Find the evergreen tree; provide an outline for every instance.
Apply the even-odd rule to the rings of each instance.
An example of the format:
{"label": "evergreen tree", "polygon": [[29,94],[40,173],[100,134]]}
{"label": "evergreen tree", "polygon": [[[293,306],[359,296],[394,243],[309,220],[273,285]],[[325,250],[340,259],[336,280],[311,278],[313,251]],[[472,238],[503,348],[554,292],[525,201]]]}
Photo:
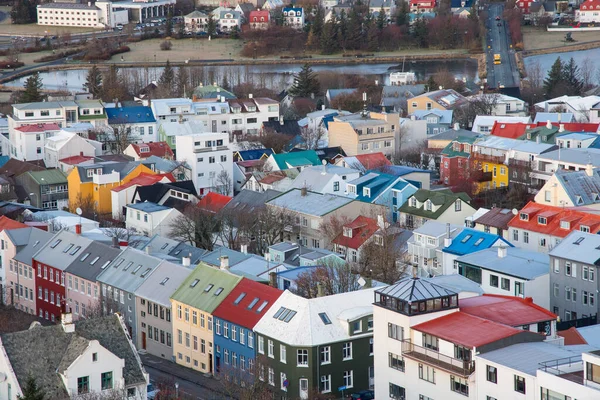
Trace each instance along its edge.
{"label": "evergreen tree", "polygon": [[88,72],[86,77],[86,81],[83,86],[84,90],[85,89],[95,97],[93,98],[100,98],[102,91],[102,75],[98,67],[95,64]]}
{"label": "evergreen tree", "polygon": [[13,2],[13,6],[10,12],[11,16],[12,23],[19,24],[25,24],[32,23],[37,21],[37,6],[35,1],[31,0],[19,0]]}
{"label": "evergreen tree", "polygon": [[581,95],[583,88],[583,83],[581,79],[581,75],[578,67],[575,63],[574,59],[570,58],[569,62],[563,65],[563,78],[567,86],[568,94],[573,96],[577,95]]}
{"label": "evergreen tree", "polygon": [[322,7],[318,6],[311,26],[311,31],[315,39],[315,43],[318,43],[320,41],[322,32],[324,27],[324,20],[325,16]]}
{"label": "evergreen tree", "polygon": [[368,29],[367,34],[367,49],[374,52],[379,50],[379,44],[380,32],[374,23],[370,25],[372,26]]}
{"label": "evergreen tree", "polygon": [[229,91],[231,90],[231,87],[228,78],[227,74],[225,74],[222,81],[221,87],[226,90]]}
{"label": "evergreen tree", "polygon": [[177,95],[181,97],[184,97],[188,95],[187,91],[189,79],[188,73],[186,67],[179,67],[178,70],[176,77],[176,85]]}
{"label": "evergreen tree", "polygon": [[34,378],[30,375],[28,377],[22,390],[23,394],[22,396],[17,396],[18,400],[45,400],[45,395],[42,391],[38,386]]}
{"label": "evergreen tree", "polygon": [[296,97],[310,97],[313,93],[316,97],[316,95],[320,94],[320,84],[318,79],[308,64],[305,64],[302,68],[300,72],[294,76],[294,82],[292,86],[288,91],[291,96]]}
{"label": "evergreen tree", "polygon": [[20,103],[41,102],[45,96],[41,92],[43,84],[38,72],[36,72],[29,77],[28,77],[24,85],[24,90],[21,94],[19,100]]}
{"label": "evergreen tree", "polygon": [[380,8],[379,14],[376,20],[377,29],[380,31],[382,31],[386,25],[387,19],[385,11],[382,4],[381,10]]}
{"label": "evergreen tree", "polygon": [[112,63],[107,73],[105,73],[103,77],[102,94],[102,100],[109,102],[113,102],[117,100],[123,100],[126,95],[125,87],[121,78],[118,67]]}
{"label": "evergreen tree", "polygon": [[167,60],[163,71],[159,79],[158,84],[159,86],[168,91],[171,90],[175,81],[175,74],[173,68],[172,68],[169,60]]}
{"label": "evergreen tree", "polygon": [[438,88],[438,86],[435,80],[433,75],[430,75],[426,83],[426,89],[428,92],[437,90]]}
{"label": "evergreen tree", "polygon": [[165,35],[166,37],[170,37],[172,35],[173,31],[173,23],[172,14],[170,11],[169,13],[166,20],[165,31]]}
{"label": "evergreen tree", "polygon": [[359,14],[357,2],[352,8],[348,17],[347,31],[346,38],[346,44],[348,49],[360,49],[363,41],[363,32],[362,30],[364,21],[363,16]]}
{"label": "evergreen tree", "polygon": [[215,20],[212,15],[213,14],[210,14],[207,23],[207,34],[210,36],[214,36],[216,32],[217,25]]}
{"label": "evergreen tree", "polygon": [[412,34],[417,43],[421,47],[427,47],[428,28],[427,23],[423,18],[419,18],[415,20],[412,30]]}
{"label": "evergreen tree", "polygon": [[321,40],[321,50],[322,54],[331,54],[335,53],[338,49],[338,28],[334,18],[325,23],[323,30]]}
{"label": "evergreen tree", "polygon": [[555,61],[550,70],[545,80],[543,85],[545,93],[547,98],[550,98],[558,85],[563,79],[564,75],[564,69],[563,64],[560,57],[557,57],[556,61]]}
{"label": "evergreen tree", "polygon": [[240,37],[240,33],[239,28],[237,25],[233,27],[230,33],[230,38],[233,39],[239,39]]}
{"label": "evergreen tree", "polygon": [[407,25],[409,21],[408,22],[408,17],[409,11],[407,2],[403,1],[400,1],[400,5],[396,14],[396,25],[401,26]]}

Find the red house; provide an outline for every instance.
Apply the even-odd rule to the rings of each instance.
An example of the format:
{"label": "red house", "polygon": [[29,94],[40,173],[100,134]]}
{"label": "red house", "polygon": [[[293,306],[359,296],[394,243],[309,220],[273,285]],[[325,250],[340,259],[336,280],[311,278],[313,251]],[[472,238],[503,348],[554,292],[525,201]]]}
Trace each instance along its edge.
{"label": "red house", "polygon": [[436,0],[410,0],[410,12],[415,13],[421,13],[432,12],[436,7]]}
{"label": "red house", "polygon": [[476,140],[474,138],[459,137],[447,145],[441,152],[440,177],[445,186],[455,186],[467,178],[470,171],[470,162],[473,142]]}
{"label": "red house", "polygon": [[249,17],[249,24],[251,29],[264,30],[268,28],[270,23],[270,14],[268,10],[255,10],[250,12]]}

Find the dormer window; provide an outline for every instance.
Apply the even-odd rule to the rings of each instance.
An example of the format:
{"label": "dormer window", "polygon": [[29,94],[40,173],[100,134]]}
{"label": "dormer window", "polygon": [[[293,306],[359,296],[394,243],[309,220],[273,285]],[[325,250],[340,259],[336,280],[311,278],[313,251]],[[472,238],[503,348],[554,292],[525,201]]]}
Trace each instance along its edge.
{"label": "dormer window", "polygon": [[351,238],[353,237],[352,233],[352,229],[347,227],[344,227],[343,230],[343,235],[346,237]]}
{"label": "dormer window", "polygon": [[524,221],[528,221],[529,219],[529,217],[527,213],[520,213],[520,220]]}
{"label": "dormer window", "polygon": [[417,207],[417,202],[416,197],[415,199],[414,197],[410,199],[410,206],[413,207]]}
{"label": "dormer window", "polygon": [[350,193],[355,194],[356,192],[356,187],[357,186],[353,185],[348,184],[347,186],[349,194]]}
{"label": "dormer window", "polygon": [[140,153],[146,153],[150,152],[150,150],[148,146],[142,146],[144,147],[140,147]]}
{"label": "dormer window", "polygon": [[463,145],[464,149],[464,152],[469,153],[470,153],[471,149],[471,146],[469,144],[465,144]]}
{"label": "dormer window", "polygon": [[427,200],[425,204],[426,209],[427,211],[431,211],[432,209],[432,204],[430,200]]}
{"label": "dormer window", "polygon": [[597,193],[592,193],[593,200],[596,201],[600,201],[600,195]]}
{"label": "dormer window", "polygon": [[590,232],[590,228],[589,226],[581,225],[580,227],[580,231],[588,233]]}
{"label": "dormer window", "polygon": [[577,195],[576,198],[576,202],[578,205],[582,205],[583,204],[583,200],[581,196]]}
{"label": "dormer window", "polygon": [[542,225],[546,225],[547,223],[547,219],[545,217],[539,216],[538,219],[538,223]]}
{"label": "dormer window", "polygon": [[560,228],[563,229],[568,229],[566,230],[570,229],[570,222],[568,221],[560,221]]}
{"label": "dormer window", "polygon": [[371,197],[370,196],[370,188],[363,188],[363,196]]}

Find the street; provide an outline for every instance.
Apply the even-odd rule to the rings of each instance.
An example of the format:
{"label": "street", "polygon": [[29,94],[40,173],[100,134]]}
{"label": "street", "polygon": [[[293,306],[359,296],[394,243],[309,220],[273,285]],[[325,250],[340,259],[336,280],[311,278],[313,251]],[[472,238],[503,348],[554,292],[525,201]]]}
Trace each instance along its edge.
{"label": "street", "polygon": [[[490,89],[503,88],[518,88],[520,85],[520,78],[515,57],[515,51],[510,46],[510,39],[507,30],[507,25],[502,18],[504,8],[504,4],[492,3],[488,9],[488,18],[486,22],[487,32],[487,44],[486,53],[487,75],[487,84]],[[494,64],[494,57],[495,53],[500,55],[501,64],[497,65]],[[497,16],[501,20],[496,20]]]}

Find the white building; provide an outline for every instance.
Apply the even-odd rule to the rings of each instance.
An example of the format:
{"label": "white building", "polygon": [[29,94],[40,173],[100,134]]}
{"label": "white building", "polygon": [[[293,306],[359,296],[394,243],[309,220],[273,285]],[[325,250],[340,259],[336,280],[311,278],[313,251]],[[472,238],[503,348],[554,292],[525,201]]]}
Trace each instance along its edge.
{"label": "white building", "polygon": [[150,237],[155,235],[164,236],[169,236],[172,229],[171,225],[177,217],[184,215],[176,209],[154,203],[146,202],[140,203],[128,204],[126,214],[126,228]]}
{"label": "white building", "polygon": [[418,276],[435,276],[444,275],[442,249],[452,243],[452,238],[456,237],[464,228],[454,225],[446,224],[434,221],[428,221],[413,231],[413,236],[407,241],[410,260],[412,267],[418,267]]}
{"label": "white building", "polygon": [[304,168],[293,181],[291,188],[301,188],[305,187],[312,191],[318,192],[324,194],[332,194],[341,196],[345,196],[348,191],[347,186],[348,182],[352,181],[360,177],[360,171],[350,168],[331,165],[324,161],[322,166],[312,166]]}
{"label": "white building", "polygon": [[526,124],[531,123],[531,117],[511,116],[504,116],[500,114],[490,116],[484,115],[478,115],[475,119],[471,130],[474,132],[486,134],[490,134],[495,123],[522,123]]}
{"label": "white building", "polygon": [[575,17],[579,22],[584,23],[595,23],[600,22],[600,1],[596,0],[588,0],[581,3],[578,10],[575,11]]}
{"label": "white building", "polygon": [[390,85],[394,86],[398,86],[403,85],[412,84],[416,82],[416,77],[415,73],[411,72],[393,72],[391,73],[390,74]]}
{"label": "white building", "polygon": [[9,135],[10,145],[10,155],[14,158],[24,161],[44,160],[44,149],[46,140],[59,133],[60,127],[56,124],[39,124],[37,125],[32,125],[20,126],[13,129]]}
{"label": "white building", "polygon": [[120,24],[125,24],[129,22],[128,16],[128,12],[120,7],[122,3],[118,3],[119,7],[115,7],[111,1],[105,0],[100,0],[93,4],[86,2],[81,3],[69,2],[56,2],[37,5],[38,25],[104,28],[113,28]]}
{"label": "white building", "polygon": [[134,197],[136,190],[139,186],[148,186],[157,183],[168,183],[172,181],[168,177],[160,175],[155,175],[141,174],[124,184],[111,189],[111,201],[113,218],[117,220],[121,219],[125,213],[124,211],[126,206],[134,202]]}
{"label": "white building", "polygon": [[196,10],[184,16],[184,22],[186,31],[190,32],[194,32],[205,31],[207,23],[209,18],[207,14],[201,12]]}
{"label": "white building", "polygon": [[217,23],[218,27],[221,32],[230,32],[236,30],[240,31],[242,22],[242,12],[231,10],[226,11],[221,11]]}
{"label": "white building", "polygon": [[102,154],[102,143],[86,139],[76,134],[62,130],[53,136],[46,139],[43,151],[43,157],[46,168],[61,168],[60,160],[66,158],[75,156],[90,157],[97,156]]}
{"label": "white building", "polygon": [[233,191],[233,161],[232,152],[229,146],[229,137],[228,133],[219,133],[205,132],[176,137],[177,150],[176,155],[178,161],[187,163],[191,168],[192,180],[199,195],[202,195],[209,191],[224,192],[221,194],[231,195]]}
{"label": "white building", "polygon": [[304,11],[302,7],[283,7],[284,25],[292,27],[296,29],[301,29],[304,27],[305,19],[304,15]]}
{"label": "white building", "polygon": [[60,128],[69,126],[78,122],[78,104],[74,101],[56,101],[52,102],[44,102],[12,104],[13,113],[8,116],[9,130],[10,135],[11,130],[22,125],[32,125],[52,123],[57,124]]}

